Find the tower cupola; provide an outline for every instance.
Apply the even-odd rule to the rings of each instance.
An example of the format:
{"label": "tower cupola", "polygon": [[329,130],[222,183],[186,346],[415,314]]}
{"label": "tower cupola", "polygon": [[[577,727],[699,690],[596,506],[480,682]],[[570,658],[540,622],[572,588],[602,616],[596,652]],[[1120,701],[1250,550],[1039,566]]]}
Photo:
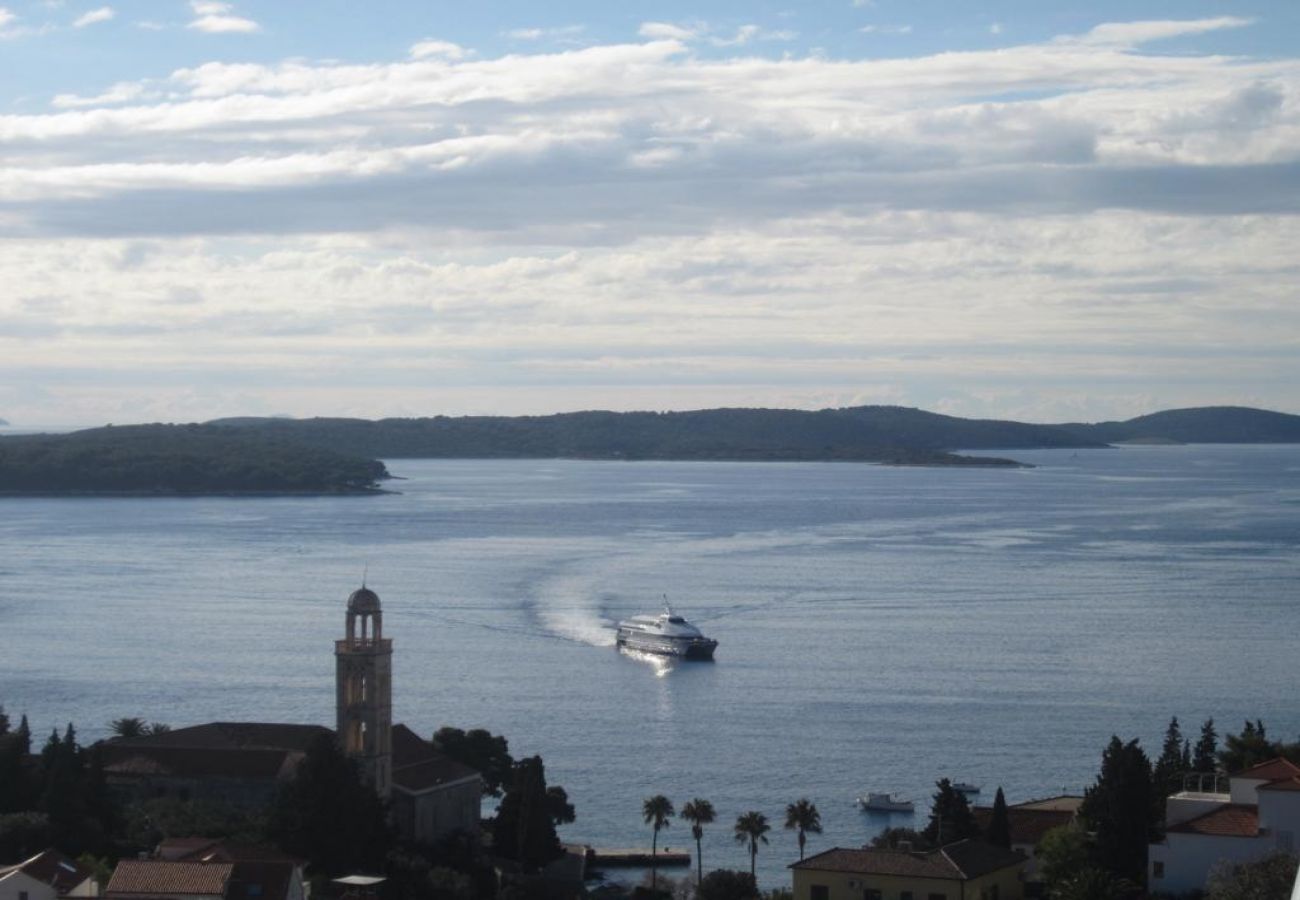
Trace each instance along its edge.
{"label": "tower cupola", "polygon": [[358,762],[362,776],[382,798],[388,798],[391,788],[391,742],[392,720],[391,697],[392,641],[383,637],[381,604],[378,595],[364,585],[348,597],[345,638],[335,641],[337,734],[343,753]]}

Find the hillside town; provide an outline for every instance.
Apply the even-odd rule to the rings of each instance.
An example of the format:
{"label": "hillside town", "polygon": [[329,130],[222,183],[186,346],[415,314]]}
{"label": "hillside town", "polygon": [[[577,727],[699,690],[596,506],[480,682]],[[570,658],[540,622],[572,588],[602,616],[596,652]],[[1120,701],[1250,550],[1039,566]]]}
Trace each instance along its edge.
{"label": "hillside town", "polygon": [[[1084,793],[1007,803],[1000,787],[991,806],[971,806],[964,790],[941,777],[924,829],[888,828],[865,846],[804,850],[822,830],[817,806],[805,797],[787,806],[784,825],[798,840],[787,884],[758,886],[753,863],[773,826],[761,811],[739,815],[732,834],[749,853],[750,871],[705,870],[701,838],[718,816],[709,801],[694,797],[680,808],[661,794],[644,800],[641,810],[652,840],[649,850],[610,851],[560,842],[555,828],[576,819],[563,787],[548,786],[540,757],[514,760],[505,739],[480,730],[441,729],[429,740],[392,718],[392,639],[385,636],[380,597],[364,585],[348,597],[344,636],[336,641],[336,727],[298,723],[214,722],[174,728],[137,719],[116,720],[112,738],[81,747],[71,724],[34,753],[26,714],[16,725],[0,710],[0,900],[95,898],[115,900],[294,900],[317,898],[444,900],[599,897],[834,900],[1130,900],[1142,897],[1206,897],[1210,900],[1287,900],[1296,884],[1296,836],[1300,828],[1300,745],[1270,741],[1263,722],[1249,722],[1220,749],[1212,720],[1205,723],[1194,748],[1173,719],[1154,765],[1136,742],[1111,739],[1094,785]],[[675,817],[690,823],[697,853],[659,852],[660,831]],[[643,884],[627,884],[608,867],[632,861],[648,870]],[[681,878],[662,870],[668,865],[689,867]],[[484,798],[500,804],[485,818]]]}

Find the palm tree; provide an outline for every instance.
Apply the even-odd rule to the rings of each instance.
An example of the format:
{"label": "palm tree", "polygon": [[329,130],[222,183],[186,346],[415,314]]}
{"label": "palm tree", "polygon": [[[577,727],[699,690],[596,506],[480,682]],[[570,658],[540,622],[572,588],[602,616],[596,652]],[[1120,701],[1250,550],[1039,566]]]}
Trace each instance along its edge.
{"label": "palm tree", "polygon": [[751,877],[755,877],[756,859],[759,841],[767,845],[768,841],[765,835],[770,829],[766,816],[759,811],[749,811],[738,817],[734,827],[734,834],[736,842],[742,845],[748,844],[751,860]]}
{"label": "palm tree", "polygon": [[672,803],[665,795],[656,795],[646,799],[643,803],[643,818],[645,823],[651,825],[653,829],[652,858],[652,890],[657,888],[657,838],[659,831],[663,828],[668,827],[669,820],[676,814]]}
{"label": "palm tree", "polygon": [[788,830],[798,830],[798,843],[801,861],[803,860],[807,833],[818,834],[822,833],[819,811],[813,803],[806,798],[802,798],[796,802],[789,804],[786,809],[786,817],[784,828]]}
{"label": "palm tree", "polygon": [[715,810],[711,803],[707,800],[695,798],[685,804],[681,812],[681,818],[692,823],[692,835],[697,844],[697,887],[702,880],[702,853],[701,844],[703,832],[702,826],[714,822],[715,818]]}

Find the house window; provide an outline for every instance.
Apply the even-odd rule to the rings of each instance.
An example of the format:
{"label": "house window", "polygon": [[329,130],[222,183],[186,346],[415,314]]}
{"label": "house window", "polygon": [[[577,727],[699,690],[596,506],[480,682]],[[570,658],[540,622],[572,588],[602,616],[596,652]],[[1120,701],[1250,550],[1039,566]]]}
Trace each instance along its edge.
{"label": "house window", "polygon": [[863,900],[883,900],[883,896],[881,891],[877,889],[871,889],[869,888],[864,890],[863,896]]}
{"label": "house window", "polygon": [[1165,865],[1163,861],[1153,861],[1152,866],[1152,874],[1154,878],[1163,878],[1165,873]]}
{"label": "house window", "polygon": [[810,900],[829,900],[829,886],[825,885],[813,884],[810,889]]}
{"label": "house window", "polygon": [[913,892],[909,891],[901,891],[899,900],[913,900]]}

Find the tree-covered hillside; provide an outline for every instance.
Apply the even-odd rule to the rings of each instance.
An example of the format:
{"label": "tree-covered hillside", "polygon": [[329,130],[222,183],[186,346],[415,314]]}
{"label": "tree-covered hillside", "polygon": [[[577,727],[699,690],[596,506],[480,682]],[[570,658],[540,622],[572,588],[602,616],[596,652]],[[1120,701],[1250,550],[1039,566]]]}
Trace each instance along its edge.
{"label": "tree-covered hillside", "polygon": [[139,425],[98,428],[61,435],[25,435],[0,438],[0,493],[122,493],[175,494],[274,493],[361,493],[377,491],[376,482],[388,475],[383,463],[246,430],[209,425]]}
{"label": "tree-covered hillside", "polygon": [[1063,425],[1058,427],[1084,438],[1111,443],[1127,441],[1161,440],[1185,443],[1300,443],[1300,416],[1245,407],[1225,406],[1167,410],[1120,422]]}

